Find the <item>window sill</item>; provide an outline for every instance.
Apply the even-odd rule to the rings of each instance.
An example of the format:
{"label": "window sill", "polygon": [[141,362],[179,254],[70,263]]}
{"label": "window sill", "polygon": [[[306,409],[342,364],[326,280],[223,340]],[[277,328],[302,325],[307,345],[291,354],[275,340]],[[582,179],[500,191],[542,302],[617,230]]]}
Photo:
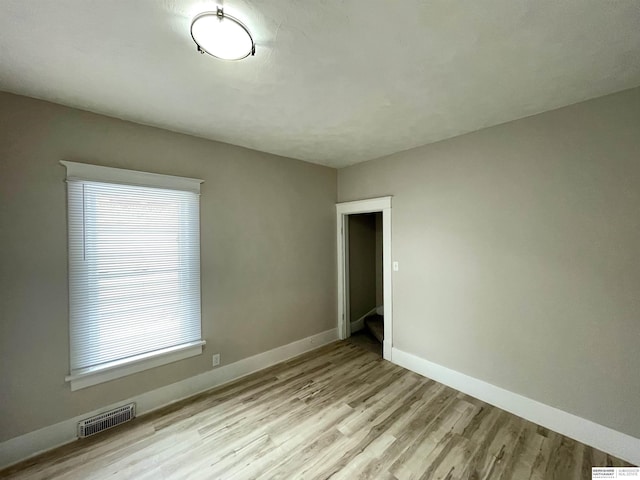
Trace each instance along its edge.
{"label": "window sill", "polygon": [[65,381],[70,382],[71,390],[74,391],[156,367],[201,354],[203,347],[206,343],[203,339],[199,341],[168,348],[122,360],[111,362],[96,367],[92,367],[72,372],[69,376],[65,377]]}

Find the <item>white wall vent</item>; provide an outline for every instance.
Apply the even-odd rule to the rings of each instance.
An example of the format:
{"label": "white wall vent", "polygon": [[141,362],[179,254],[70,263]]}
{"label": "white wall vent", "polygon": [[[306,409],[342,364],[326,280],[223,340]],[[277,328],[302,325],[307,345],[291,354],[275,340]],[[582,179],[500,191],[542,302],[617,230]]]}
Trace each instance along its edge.
{"label": "white wall vent", "polygon": [[93,435],[131,420],[135,417],[135,403],[131,403],[97,415],[87,419],[83,420],[78,423],[78,438],[84,438]]}

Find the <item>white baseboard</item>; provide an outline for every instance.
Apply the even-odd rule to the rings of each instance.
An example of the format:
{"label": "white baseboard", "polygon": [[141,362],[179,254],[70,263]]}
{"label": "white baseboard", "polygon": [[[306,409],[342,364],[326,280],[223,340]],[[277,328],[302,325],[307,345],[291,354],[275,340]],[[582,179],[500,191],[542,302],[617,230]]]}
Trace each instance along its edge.
{"label": "white baseboard", "polygon": [[332,342],[338,339],[337,329],[332,329],[327,331],[311,336],[206,372],[166,386],[118,402],[55,424],[0,443],[0,469],[53,448],[76,440],[76,429],[78,421],[126,403],[135,402],[138,415],[144,414],[207,390],[224,384]]}
{"label": "white baseboard", "polygon": [[350,333],[354,333],[364,328],[364,321],[366,317],[374,313],[376,313],[378,307],[376,307],[371,310],[356,320],[351,322],[350,325]]}
{"label": "white baseboard", "polygon": [[558,409],[442,366],[393,347],[392,352],[393,363],[434,380],[549,429],[620,458],[636,465],[640,465],[640,439],[631,436]]}
{"label": "white baseboard", "polygon": [[364,317],[350,323],[350,333],[352,334],[364,329]]}

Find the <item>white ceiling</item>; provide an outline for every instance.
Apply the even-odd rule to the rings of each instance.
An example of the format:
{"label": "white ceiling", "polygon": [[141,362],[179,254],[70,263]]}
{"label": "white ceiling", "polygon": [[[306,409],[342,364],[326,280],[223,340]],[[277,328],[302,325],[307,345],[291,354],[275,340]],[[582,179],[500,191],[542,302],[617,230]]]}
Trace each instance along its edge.
{"label": "white ceiling", "polygon": [[576,102],[640,85],[640,4],[639,0],[405,0],[396,2],[377,0],[225,0],[225,12],[240,18],[251,30],[257,43],[256,56],[235,63],[198,54],[189,34],[190,20],[201,11],[214,9],[222,1],[140,0],[0,0],[0,89],[143,123],[330,166],[341,167]]}

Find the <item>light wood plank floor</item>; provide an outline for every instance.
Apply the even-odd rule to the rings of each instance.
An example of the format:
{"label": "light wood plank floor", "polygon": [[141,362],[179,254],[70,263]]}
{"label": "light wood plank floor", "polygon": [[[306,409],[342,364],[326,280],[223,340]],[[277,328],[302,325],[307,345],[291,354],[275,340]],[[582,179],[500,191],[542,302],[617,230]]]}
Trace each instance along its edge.
{"label": "light wood plank floor", "polygon": [[0,477],[15,479],[201,479],[477,479],[591,479],[591,466],[625,466],[624,462],[380,359],[378,355],[349,342],[339,342],[145,416],[103,434],[64,446],[1,472]]}

